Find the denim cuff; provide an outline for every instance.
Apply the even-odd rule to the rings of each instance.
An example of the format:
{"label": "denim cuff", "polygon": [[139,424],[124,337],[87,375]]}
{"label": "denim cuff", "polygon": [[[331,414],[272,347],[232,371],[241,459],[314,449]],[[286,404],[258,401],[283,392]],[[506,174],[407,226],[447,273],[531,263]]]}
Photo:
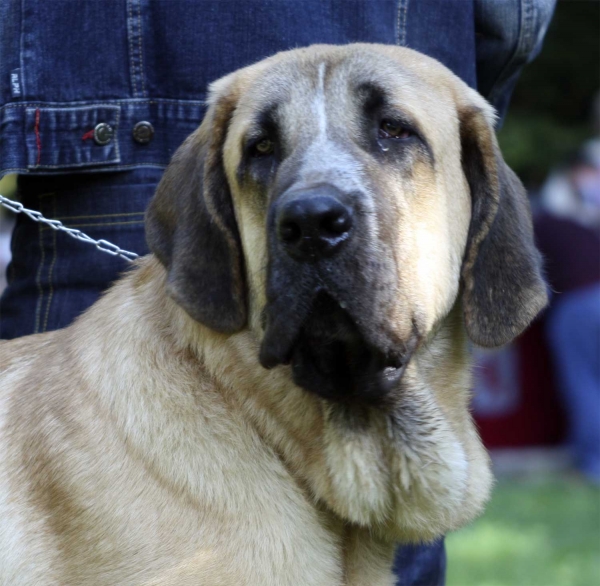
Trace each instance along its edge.
{"label": "denim cuff", "polygon": [[[176,149],[201,123],[205,109],[204,101],[152,99],[129,99],[94,103],[18,103],[9,104],[0,109],[0,159],[3,163],[0,176],[7,173],[34,174],[48,174],[78,172],[114,171],[146,166],[165,167]],[[136,139],[134,129],[141,121],[151,124],[153,132],[147,143]]]}

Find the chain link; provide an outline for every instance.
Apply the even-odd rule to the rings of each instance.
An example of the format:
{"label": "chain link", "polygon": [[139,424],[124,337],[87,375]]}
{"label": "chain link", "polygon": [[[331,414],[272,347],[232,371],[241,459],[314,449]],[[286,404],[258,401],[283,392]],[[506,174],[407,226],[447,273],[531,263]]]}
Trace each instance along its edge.
{"label": "chain link", "polygon": [[25,208],[21,203],[8,199],[0,194],[0,204],[15,213],[23,213],[34,221],[50,226],[52,229],[64,232],[75,239],[95,245],[98,250],[105,252],[113,256],[118,256],[129,262],[133,262],[139,256],[135,253],[123,250],[117,246],[105,240],[95,240],[79,230],[66,227],[60,221],[45,218],[40,212]]}

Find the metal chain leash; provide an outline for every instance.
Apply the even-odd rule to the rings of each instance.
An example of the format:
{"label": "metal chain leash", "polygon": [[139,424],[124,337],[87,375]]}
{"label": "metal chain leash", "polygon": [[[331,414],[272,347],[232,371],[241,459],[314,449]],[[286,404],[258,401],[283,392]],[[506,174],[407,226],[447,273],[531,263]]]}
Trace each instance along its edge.
{"label": "metal chain leash", "polygon": [[40,212],[25,208],[21,203],[12,200],[0,195],[0,204],[15,213],[23,213],[34,221],[50,226],[54,230],[61,231],[78,240],[95,245],[98,250],[105,252],[113,256],[118,256],[129,262],[132,262],[139,257],[136,253],[126,251],[111,243],[105,240],[95,240],[79,230],[66,227],[60,221],[45,218]]}

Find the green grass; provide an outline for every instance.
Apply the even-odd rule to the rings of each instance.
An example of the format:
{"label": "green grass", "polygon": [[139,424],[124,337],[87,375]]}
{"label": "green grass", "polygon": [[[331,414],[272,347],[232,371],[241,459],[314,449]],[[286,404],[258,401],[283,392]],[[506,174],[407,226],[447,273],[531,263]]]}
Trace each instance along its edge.
{"label": "green grass", "polygon": [[554,482],[534,484],[504,481],[497,486],[484,516],[468,527],[447,537],[448,569],[447,585],[455,586],[600,586],[600,490],[574,481]]}

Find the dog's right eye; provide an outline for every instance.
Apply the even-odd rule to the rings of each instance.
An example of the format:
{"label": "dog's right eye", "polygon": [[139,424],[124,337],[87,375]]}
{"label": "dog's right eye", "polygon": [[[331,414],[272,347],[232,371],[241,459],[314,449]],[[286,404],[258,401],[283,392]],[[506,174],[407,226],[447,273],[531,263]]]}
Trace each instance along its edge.
{"label": "dog's right eye", "polygon": [[261,157],[273,154],[274,150],[274,143],[270,138],[264,137],[257,141],[251,148],[250,152],[253,157]]}
{"label": "dog's right eye", "polygon": [[379,134],[379,138],[402,140],[410,138],[415,134],[402,123],[391,119],[385,119],[380,123]]}

